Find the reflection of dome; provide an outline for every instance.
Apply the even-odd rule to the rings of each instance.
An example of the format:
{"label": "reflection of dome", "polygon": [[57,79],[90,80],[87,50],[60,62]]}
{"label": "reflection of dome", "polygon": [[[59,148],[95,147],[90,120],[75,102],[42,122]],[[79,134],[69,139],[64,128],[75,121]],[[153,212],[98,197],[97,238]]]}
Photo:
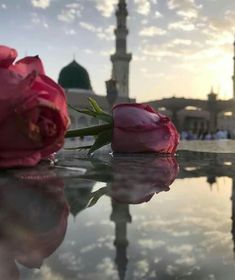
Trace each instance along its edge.
{"label": "reflection of dome", "polygon": [[70,63],[70,64],[64,67],[61,71],[59,75],[58,83],[64,88],[67,89],[81,89],[90,90],[92,89],[89,76],[87,70],[80,65],[74,60]]}

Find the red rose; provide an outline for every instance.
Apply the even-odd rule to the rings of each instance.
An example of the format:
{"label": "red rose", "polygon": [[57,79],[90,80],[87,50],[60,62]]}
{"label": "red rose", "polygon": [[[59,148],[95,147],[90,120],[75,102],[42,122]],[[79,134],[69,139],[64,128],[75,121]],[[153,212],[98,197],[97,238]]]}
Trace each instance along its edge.
{"label": "red rose", "polygon": [[128,103],[126,104],[119,104],[113,107],[113,115],[114,123],[112,143],[112,148],[113,152],[126,153],[157,152],[158,153],[173,153],[175,152],[179,142],[179,135],[175,127],[169,118],[157,112],[151,107],[149,105]]}
{"label": "red rose", "polygon": [[69,125],[69,121],[65,96],[61,87],[45,75],[42,63],[39,57],[26,57],[12,64],[17,56],[16,50],[4,46],[0,46],[0,128],[1,132],[0,145],[0,167],[27,166],[31,166],[35,165],[42,159],[57,151],[63,146],[65,133]]}

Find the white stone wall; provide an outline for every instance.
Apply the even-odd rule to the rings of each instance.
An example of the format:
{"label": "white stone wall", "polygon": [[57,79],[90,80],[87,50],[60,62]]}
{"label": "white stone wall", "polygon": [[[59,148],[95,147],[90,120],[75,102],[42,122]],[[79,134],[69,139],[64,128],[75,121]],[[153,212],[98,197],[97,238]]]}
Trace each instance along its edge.
{"label": "white stone wall", "polygon": [[117,81],[118,90],[119,96],[125,97],[128,98],[129,96],[129,62],[127,61],[122,61],[118,60],[113,62],[113,73],[112,78]]}

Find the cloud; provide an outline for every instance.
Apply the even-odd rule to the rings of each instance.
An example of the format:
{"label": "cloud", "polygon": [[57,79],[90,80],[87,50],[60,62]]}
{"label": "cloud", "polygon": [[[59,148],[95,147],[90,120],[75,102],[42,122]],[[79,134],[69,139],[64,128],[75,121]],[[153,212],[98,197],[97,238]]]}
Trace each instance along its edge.
{"label": "cloud", "polygon": [[51,268],[48,266],[46,265],[42,267],[40,271],[40,276],[41,274],[42,279],[47,280],[62,280],[64,279],[63,276],[62,276],[57,273],[53,272]]}
{"label": "cloud", "polygon": [[152,37],[157,35],[159,36],[164,35],[166,34],[166,30],[159,28],[155,26],[150,26],[148,27],[144,27],[139,33],[140,36],[147,37]]}
{"label": "cloud", "polygon": [[[139,240],[138,241],[139,245],[144,248],[154,250],[157,248],[159,248],[165,246],[166,242],[162,240],[145,239],[141,239]],[[147,71],[147,69],[143,68],[141,69],[145,74]]]}
{"label": "cloud", "polygon": [[186,255],[192,252],[193,250],[193,246],[190,244],[181,244],[183,245],[179,245],[170,247],[170,246],[167,248],[170,253],[172,253],[180,255]]}
{"label": "cloud", "polygon": [[87,30],[92,32],[96,32],[97,30],[97,28],[93,25],[89,23],[85,22],[81,22],[79,23],[81,27]]}
{"label": "cloud", "polygon": [[149,15],[149,14],[151,10],[151,5],[156,4],[157,4],[157,0],[134,0],[134,2],[136,5],[136,9],[137,13],[138,13],[145,16]]}
{"label": "cloud", "polygon": [[134,276],[135,280],[137,277],[138,279],[143,278],[141,279],[146,278],[146,275],[149,271],[150,267],[149,266],[149,262],[148,264],[147,260],[144,259],[139,261],[136,264],[136,265],[133,276]]}
{"label": "cloud", "polygon": [[30,27],[27,29],[33,29],[35,26],[36,25],[40,27],[42,27],[46,29],[50,28],[49,27],[49,26],[46,19],[44,18],[46,17],[40,16],[36,13],[35,14],[34,12],[30,14],[31,18],[31,23],[34,25],[32,26],[33,25],[29,26],[31,25],[27,26]]}
{"label": "cloud", "polygon": [[58,16],[57,15],[58,20],[69,23],[72,23],[76,18],[81,16],[81,11],[83,10],[83,6],[81,4],[77,3],[73,3],[71,4],[67,4],[64,9],[63,8]]}
{"label": "cloud", "polygon": [[69,10],[62,10],[60,14],[57,17],[59,20],[65,22],[70,23],[74,21],[77,15],[77,13],[75,9],[71,9]]}
{"label": "cloud", "polygon": [[1,8],[3,9],[7,9],[7,8],[6,4],[2,3],[4,4],[1,4]]}
{"label": "cloud", "polygon": [[84,49],[84,52],[87,54],[93,54],[95,52],[93,50],[89,49]]}
{"label": "cloud", "polygon": [[177,21],[169,24],[168,27],[169,30],[178,30],[187,31],[191,31],[196,29],[195,24],[182,20],[184,21]]}
{"label": "cloud", "polygon": [[101,13],[102,16],[107,17],[111,17],[118,2],[118,0],[90,0],[94,2],[95,2],[95,6],[97,10]]}
{"label": "cloud", "polygon": [[94,33],[96,33],[96,36],[100,39],[109,41],[114,40],[114,30],[115,26],[113,25],[108,26],[107,28],[97,27],[92,24],[85,22],[81,22],[79,23],[82,28]]}
{"label": "cloud", "polygon": [[216,18],[209,18],[207,19],[207,23],[209,23],[209,29],[213,30],[212,31],[220,33],[222,31],[224,31],[235,32],[235,11],[228,10],[224,13],[224,17],[220,19]]}
{"label": "cloud", "polygon": [[158,18],[162,18],[164,16],[158,11],[155,12],[155,17]]}
{"label": "cloud", "polygon": [[150,12],[151,8],[150,1],[146,0],[134,0],[135,3],[137,7],[136,9],[137,13],[144,15],[148,15]]}
{"label": "cloud", "polygon": [[110,25],[108,28],[104,28],[100,30],[102,31],[97,33],[98,38],[108,41],[113,41],[114,39],[114,27],[115,29],[114,25]]}
{"label": "cloud", "polygon": [[173,40],[173,45],[187,45],[188,46],[192,44],[192,41],[187,39],[177,39]]}
{"label": "cloud", "polygon": [[168,0],[168,8],[171,10],[177,10],[177,15],[183,18],[184,19],[194,19],[198,18],[199,12],[199,11],[202,7],[202,5],[197,5],[195,2],[195,0]]}
{"label": "cloud", "polygon": [[185,40],[181,39],[175,39],[175,40],[161,44],[155,45],[151,44],[147,44],[142,47],[141,51],[141,55],[146,56],[150,58],[153,58],[161,62],[163,58],[180,58],[182,64],[182,59],[190,57],[190,59],[193,54],[197,53],[197,51],[191,47],[190,43]]}
{"label": "cloud", "polygon": [[221,31],[221,33],[212,33],[208,32],[209,37],[206,41],[206,43],[207,45],[219,47],[219,46],[224,47],[226,46],[224,45],[232,46],[233,41],[234,39],[231,32],[225,31]]}
{"label": "cloud", "polygon": [[196,261],[195,258],[194,258],[190,256],[183,256],[179,258],[174,262],[179,265],[190,266],[196,265]]}
{"label": "cloud", "polygon": [[31,3],[34,7],[39,8],[45,9],[49,7],[50,5],[51,0],[31,0]]}
{"label": "cloud", "polygon": [[172,276],[178,272],[179,268],[175,266],[169,265],[168,265],[166,269],[167,274],[171,275]]}
{"label": "cloud", "polygon": [[198,10],[194,9],[189,9],[187,10],[181,10],[177,11],[177,14],[185,19],[193,19],[198,17]]}
{"label": "cloud", "polygon": [[113,47],[112,49],[108,50],[100,51],[99,54],[100,55],[104,57],[108,57],[112,54],[113,54],[115,50],[114,49]]}
{"label": "cloud", "polygon": [[181,55],[167,49],[159,48],[159,46],[150,45],[146,45],[142,50],[142,52],[144,56],[153,57],[160,61],[164,58],[167,57],[178,57]]}
{"label": "cloud", "polygon": [[206,43],[209,45],[214,46],[225,48],[226,48],[226,46],[230,48],[232,44],[234,39],[235,27],[235,11],[227,10],[224,14],[222,18],[211,18],[209,17],[205,19],[205,27],[202,31],[207,37]]}
{"label": "cloud", "polygon": [[76,31],[73,29],[66,29],[65,32],[66,35],[72,36],[76,35]]}
{"label": "cloud", "polygon": [[117,272],[114,266],[114,264],[112,260],[110,258],[106,257],[107,258],[102,259],[100,263],[97,266],[97,270],[99,274],[101,273],[104,275],[102,276],[107,276],[110,280],[110,278],[114,279],[118,279],[117,276]]}
{"label": "cloud", "polygon": [[197,6],[194,0],[168,0],[168,8],[171,10],[178,9],[182,9],[186,10],[198,7],[200,6]]}

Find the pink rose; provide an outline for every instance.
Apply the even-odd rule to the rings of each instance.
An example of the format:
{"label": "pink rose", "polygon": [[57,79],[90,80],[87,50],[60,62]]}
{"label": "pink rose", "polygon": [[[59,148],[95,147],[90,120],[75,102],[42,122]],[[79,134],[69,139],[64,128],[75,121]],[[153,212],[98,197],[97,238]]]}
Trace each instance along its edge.
{"label": "pink rose", "polygon": [[64,92],[61,87],[45,75],[42,63],[38,56],[32,57],[26,57],[13,64],[17,54],[16,50],[10,48],[5,46],[0,46],[0,128],[1,132],[0,145],[0,167],[27,166],[34,166],[42,159],[57,151],[63,146],[65,134],[69,124],[69,120]]}
{"label": "pink rose", "polygon": [[27,170],[22,173],[12,173],[0,183],[0,208],[2,215],[0,222],[0,279],[19,280],[19,273],[16,262],[28,268],[40,268],[45,258],[49,257],[59,247],[63,241],[67,230],[67,222],[69,214],[69,207],[64,192],[64,181],[52,171],[47,171],[45,176],[45,170],[40,170],[30,169],[33,171]]}
{"label": "pink rose", "polygon": [[139,204],[144,202],[148,202],[155,194],[162,192],[166,192],[170,190],[170,186],[174,181],[178,175],[179,171],[179,166],[177,160],[172,156],[160,156],[154,157],[150,156],[127,158],[117,156],[113,158],[112,164],[113,172],[113,179],[110,185],[111,187],[109,195],[115,200],[120,203],[128,204]]}
{"label": "pink rose", "polygon": [[174,125],[169,118],[157,112],[151,107],[149,105],[129,103],[125,104],[119,104],[113,107],[113,115],[114,123],[112,143],[112,148],[113,152],[126,153],[157,152],[158,153],[175,153],[177,147],[179,142],[179,135]]}

